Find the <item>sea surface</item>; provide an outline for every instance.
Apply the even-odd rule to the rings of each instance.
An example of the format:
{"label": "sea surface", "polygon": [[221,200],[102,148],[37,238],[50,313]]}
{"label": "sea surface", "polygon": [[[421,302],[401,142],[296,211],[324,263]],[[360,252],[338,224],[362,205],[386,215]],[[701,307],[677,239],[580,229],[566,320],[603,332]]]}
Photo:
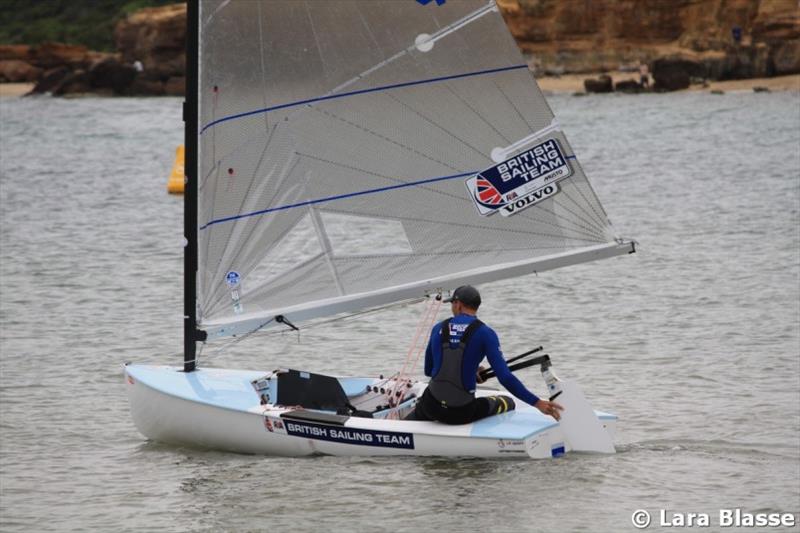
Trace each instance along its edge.
{"label": "sea surface", "polygon": [[[123,363],[181,363],[182,268],[182,198],[165,193],[176,146],[183,141],[180,99],[7,98],[0,100],[0,526],[3,532],[54,531],[379,531],[604,532],[634,531],[631,514],[640,508],[651,513],[657,530],[661,513],[709,513],[712,531],[753,530],[718,527],[720,508],[766,513],[800,511],[800,93],[744,93],[710,94],[555,96],[549,100],[618,232],[639,242],[636,254],[483,286],[482,319],[497,329],[507,355],[544,344],[560,377],[577,381],[594,406],[620,416],[614,456],[571,455],[555,460],[527,461],[467,459],[274,458],[195,450],[147,442],[131,421],[123,380]],[[259,336],[223,349],[205,348],[201,365],[268,370],[289,366],[320,372],[359,374],[392,373],[402,364],[420,309],[403,307],[293,334]],[[521,379],[540,394],[545,389],[540,374],[533,368],[520,371]]]}

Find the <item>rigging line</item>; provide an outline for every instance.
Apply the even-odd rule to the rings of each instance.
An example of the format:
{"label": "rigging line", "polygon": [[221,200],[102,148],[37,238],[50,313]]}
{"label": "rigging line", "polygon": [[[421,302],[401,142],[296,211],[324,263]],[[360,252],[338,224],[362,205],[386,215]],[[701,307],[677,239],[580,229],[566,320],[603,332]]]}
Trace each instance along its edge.
{"label": "rigging line", "polygon": [[[237,212],[241,212],[246,204],[254,185],[256,185],[256,181],[255,177],[263,163],[277,126],[276,124],[271,129],[265,143],[258,161],[251,175],[247,189],[244,195],[242,195]],[[237,239],[235,243],[233,239],[228,239],[222,252],[218,258],[217,264],[213,271],[214,273],[212,279],[216,279],[219,275],[223,260],[228,253],[232,246],[239,242],[248,242],[256,228],[254,224],[250,228],[246,238],[242,239]],[[234,255],[228,263],[229,267],[235,265],[243,248],[239,246]],[[233,227],[231,233],[236,230]],[[234,179],[232,176],[228,179]]]}
{"label": "rigging line", "polygon": [[[274,318],[270,318],[270,319],[256,327],[256,328],[239,336],[219,347],[212,355],[219,355],[223,351],[247,338],[248,338],[275,320]],[[284,331],[280,331],[283,333]]]}
{"label": "rigging line", "polygon": [[[198,230],[197,238],[198,244],[198,266],[205,263],[203,261],[208,259],[208,250],[210,249],[211,235],[211,231],[201,235]],[[211,196],[212,200],[217,197],[219,189],[220,175],[221,168],[219,162],[215,163],[216,175],[212,182],[213,186],[213,192]],[[198,204],[197,219],[194,221],[195,225],[199,223],[199,218],[206,210],[199,207],[200,201],[198,197]],[[201,280],[206,277],[205,270],[198,268],[198,275]],[[210,206],[210,216],[214,216],[215,203],[212,201]],[[199,290],[204,284],[200,283],[197,288],[197,293],[202,294]],[[202,237],[204,246],[201,248],[199,244]],[[212,139],[212,146],[216,144],[213,137]],[[200,148],[199,153],[202,153],[202,148]],[[203,255],[202,259],[199,254]],[[205,204],[203,207],[206,208]]]}
{"label": "rigging line", "polygon": [[[263,18],[262,11],[262,6],[261,2],[257,2],[257,14],[259,34],[259,50],[261,73],[263,96],[263,101],[265,108],[268,104],[267,89],[267,83],[265,61],[264,52],[265,48],[263,34],[263,26],[262,22]],[[265,128],[269,130],[269,121],[268,114],[265,114]]]}
{"label": "rigging line", "polygon": [[386,96],[387,96],[394,100],[432,126],[438,129],[472,150],[482,157],[486,157],[485,153],[464,140],[447,129],[436,123],[432,120],[410,105],[404,102],[395,96],[387,93]]}
{"label": "rigging line", "polygon": [[205,187],[206,182],[210,179],[212,175],[216,170],[220,162],[216,162],[210,166],[208,170],[203,177],[202,181],[198,182],[198,191],[203,191]]}
{"label": "rigging line", "polygon": [[[272,293],[283,291],[288,287],[296,284],[300,282],[295,277],[276,284],[275,283],[288,276],[286,273],[280,273],[270,277],[248,290],[254,300],[258,300],[259,294],[269,287]],[[224,308],[224,303],[229,297],[224,284],[220,283],[212,295],[214,297],[208,299],[208,309],[214,311],[219,307]],[[324,252],[320,252],[311,257],[293,265],[290,272],[296,275],[304,276],[300,271],[308,266],[313,267],[318,260],[324,257]],[[270,251],[275,248],[271,246]]]}
{"label": "rigging line", "polygon": [[[564,230],[591,238],[591,242],[597,242],[597,238],[602,238],[603,234],[582,226],[572,221],[555,217],[580,229],[559,226],[551,222],[528,216],[524,216],[528,220],[554,227],[560,230]],[[525,234],[549,236],[557,237],[554,235],[510,229],[494,228],[483,226],[464,224],[443,220],[420,219],[419,217],[407,218],[399,216],[383,217],[398,220],[407,220],[441,224],[455,225],[459,227],[485,229],[500,231],[510,231]],[[349,169],[401,183],[408,183],[399,178],[393,177],[355,166],[329,160],[308,154],[297,152],[300,156],[343,168]],[[472,203],[468,197],[452,194],[442,190],[423,186],[421,188],[430,192],[448,197],[471,205]],[[325,211],[352,215],[352,213],[329,207]],[[566,157],[568,159],[575,159],[575,155]]]}
{"label": "rigging line", "polygon": [[596,227],[601,228],[607,225],[602,220],[596,217],[597,213],[592,210],[588,210],[585,205],[589,203],[585,197],[580,193],[578,181],[573,181],[571,189],[577,191],[584,201],[586,203],[582,204],[576,201],[569,193],[570,192],[567,188],[562,189],[564,196],[576,206],[582,213],[586,215],[587,220],[583,220],[588,223],[592,223]]}
{"label": "rigging line", "polygon": [[[274,199],[285,179],[290,176],[299,163],[299,159],[295,157],[291,157],[284,166],[275,188],[275,190],[270,201]],[[218,285],[216,290],[207,299],[212,307],[218,303],[220,299],[225,297],[225,285]],[[262,251],[263,255],[259,262],[271,251],[278,245],[280,239],[276,239],[272,244]],[[219,274],[222,257],[221,255],[214,271],[214,280]],[[250,227],[251,231],[246,240],[241,242],[248,242],[253,233],[259,226],[255,224]],[[295,226],[293,225],[284,231],[280,238],[286,235]],[[242,245],[239,249],[233,259],[238,259],[239,254],[244,248]],[[301,219],[302,213],[295,221],[295,223]],[[216,294],[222,291],[221,297]],[[240,270],[247,271],[246,267]],[[207,232],[208,237],[212,232]],[[264,228],[260,228],[263,233]],[[289,166],[288,170],[285,169]]]}
{"label": "rigging line", "polygon": [[[527,118],[524,116],[513,102],[500,87],[496,82],[497,81],[492,80],[494,85],[507,102],[514,110],[518,116],[532,133],[540,130],[534,129],[533,125],[528,122]],[[550,119],[551,123],[554,117],[551,110],[550,115]],[[532,80],[534,86],[538,88],[538,84],[536,84],[535,80]]]}
{"label": "rigging line", "polygon": [[[306,324],[301,331],[306,332],[333,323],[353,320],[359,317],[383,311],[393,307],[403,307],[416,304],[427,299],[427,297],[422,297],[399,302],[395,302],[382,306],[322,321]],[[218,355],[223,351],[242,340],[248,336],[267,337],[287,333],[286,330],[278,330],[260,331],[274,319],[270,319],[259,327],[243,335],[225,343],[210,355]],[[389,381],[391,377],[384,380]]]}
{"label": "rigging line", "polygon": [[487,125],[507,144],[511,144],[511,141],[503,135],[500,131],[496,129],[494,125],[483,117],[484,116],[474,108],[462,97],[448,84],[445,84],[445,87],[460,101],[471,111],[480,119]]}
{"label": "rigging line", "polygon": [[[301,152],[297,152],[297,155],[323,163],[326,163],[332,166],[344,168],[361,172],[368,175],[393,181],[396,183],[408,183],[410,182],[396,176],[391,176],[363,168],[337,161],[333,161],[317,156]],[[464,200],[463,196],[461,196],[429,187],[420,186],[420,188],[430,192],[444,195],[455,200]],[[459,170],[454,168],[447,166],[453,170]]]}
{"label": "rigging line", "polygon": [[[576,185],[576,188],[581,196],[589,205],[599,220],[603,222],[603,225],[611,225],[608,219],[608,215],[599,200],[599,198],[594,190],[585,173],[580,162],[576,159],[575,163],[578,169],[583,174],[584,178],[583,184],[587,187],[591,194],[595,198],[593,202],[586,198],[581,188]],[[600,209],[600,213],[597,212],[596,207],[597,205]]]}
{"label": "rigging line", "polygon": [[317,54],[319,58],[323,71],[325,78],[329,77],[328,76],[327,67],[327,63],[323,55],[323,48],[320,43],[314,24],[313,19],[311,15],[311,11],[310,7],[308,3],[304,3],[306,13],[311,30],[312,35],[313,35],[317,50]]}
{"label": "rigging line", "polygon": [[[557,198],[554,195],[553,199],[553,203],[566,211],[575,217],[579,221],[584,223],[590,226],[586,229],[591,231],[590,228],[596,228],[592,221],[586,219],[579,214],[568,208],[563,202],[559,202]],[[602,235],[602,232],[597,232],[601,235]],[[561,192],[565,192],[564,188]],[[570,196],[564,195],[568,198]]]}
{"label": "rigging line", "polygon": [[[489,0],[487,4],[462,18],[442,28],[428,36],[428,42],[432,46],[437,41],[478,19],[489,12],[498,10],[494,0]],[[333,89],[328,94],[335,93],[348,87],[361,80],[365,77],[400,58],[419,50],[417,41],[388,58],[383,60]],[[433,19],[437,26],[441,26],[434,13]],[[359,9],[359,15],[364,23],[363,16]],[[368,32],[372,35],[371,31],[368,27]]]}
{"label": "rigging line", "polygon": [[468,172],[451,175],[435,177],[402,184],[371,189],[338,195],[331,196],[284,205],[248,213],[211,220],[199,228],[201,231],[213,225],[245,218],[267,214],[279,211],[345,199],[360,196],[384,192],[391,190],[411,187],[434,182],[449,180],[476,174],[478,172]]}
{"label": "rigging line", "polygon": [[[566,231],[589,238],[596,243],[597,239],[603,236],[590,227],[585,227],[572,220],[559,216],[554,212],[545,208],[543,202],[532,205],[531,213],[523,212],[513,215],[536,223],[552,226],[558,230],[562,231]],[[532,216],[533,209],[537,209],[552,216],[556,220],[561,223],[561,225]],[[561,234],[557,235],[535,232],[530,232],[534,234],[559,238],[566,238]],[[581,240],[575,237],[565,237],[570,239]],[[569,227],[565,225],[568,224],[575,227]]]}
{"label": "rigging line", "polygon": [[[607,214],[603,210],[602,206],[599,202],[599,199],[595,196],[593,200],[587,198],[582,189],[581,185],[588,182],[588,178],[583,182],[575,184],[575,188],[578,193],[591,210],[591,214],[597,219],[600,226],[609,226],[610,224]],[[597,211],[596,206],[600,205],[600,212]],[[589,213],[584,209],[585,212]],[[593,195],[594,191],[592,191]]]}
{"label": "rigging line", "polygon": [[[408,183],[404,179],[379,173],[374,171],[339,162],[329,160],[308,154],[297,152],[300,156],[335,166],[364,173],[370,176],[375,176],[402,184]],[[430,187],[420,186],[420,188],[435,194],[439,194],[455,200],[470,202],[468,198],[464,198],[464,196],[452,194],[442,190]],[[326,211],[339,212],[339,210],[327,208]]]}
{"label": "rigging line", "polygon": [[310,104],[323,101],[345,98],[374,92],[378,92],[420,85],[443,82],[444,81],[499,73],[508,71],[528,68],[527,64],[522,64],[451,75],[412,81],[341,93],[295,101],[236,114],[214,120],[200,129],[200,136],[208,129],[221,123],[263,113]]}
{"label": "rigging line", "polygon": [[417,155],[451,169],[454,170],[459,170],[455,167],[442,161],[438,160],[427,154],[421,152],[416,149],[371,130],[365,127],[350,121],[329,111],[314,107],[312,108],[314,110],[336,119],[377,138],[394,145],[402,148]]}
{"label": "rigging line", "polygon": [[[532,205],[531,211],[535,210],[544,212],[552,216],[561,223],[572,225],[579,229],[572,229],[562,226],[555,226],[576,233],[581,233],[588,236],[594,236],[597,238],[602,238],[602,233],[597,231],[597,228],[593,227],[586,227],[573,220],[558,215],[552,210],[545,208],[545,201]],[[520,216],[526,219],[541,222],[543,221],[522,214],[514,216]],[[556,196],[552,196],[553,203],[555,203]]]}
{"label": "rigging line", "polygon": [[[473,224],[462,223],[446,220],[438,220],[422,218],[414,216],[405,217],[397,215],[389,215],[381,212],[373,216],[380,219],[397,221],[401,223],[405,222],[435,224],[444,224],[461,228],[475,230],[481,230],[489,232],[494,232],[499,231],[505,233],[511,233],[521,235],[527,235],[548,236],[558,238],[567,238],[573,240],[591,242],[597,242],[597,238],[600,234],[588,233],[574,229],[558,226],[552,223],[532,218],[526,219],[553,226],[559,229],[592,238],[565,237],[561,234],[551,234],[513,228],[505,228]],[[352,212],[337,209],[327,208],[325,212],[353,216]],[[367,213],[354,216],[369,216]]]}
{"label": "rigging line", "polygon": [[398,406],[403,396],[401,389],[411,382],[409,375],[415,368],[420,356],[427,338],[435,322],[442,303],[442,297],[439,293],[436,298],[428,302],[424,313],[419,322],[412,342],[401,370],[398,374],[394,385],[389,393],[388,402],[390,406]]}
{"label": "rigging line", "polygon": [[[602,229],[606,224],[599,220],[594,219],[591,213],[588,211],[569,194],[569,191],[577,186],[577,182],[571,178],[578,178],[578,174],[573,176],[562,182],[561,192],[563,193],[563,197],[571,202],[584,214],[588,216],[586,218],[568,208],[563,202],[559,202],[556,196],[553,197],[553,204],[560,207],[575,217],[575,220],[571,220],[561,217],[559,219],[566,221],[591,233],[600,238],[604,238],[605,233]],[[587,225],[580,224],[581,222]],[[563,186],[568,185],[569,187]]]}
{"label": "rigging line", "polygon": [[[364,17],[363,11],[360,9],[356,9],[356,13],[358,14],[360,22],[374,45],[374,49],[378,51],[379,56],[385,56],[385,55],[378,41],[375,37],[368,23]],[[361,79],[361,76],[358,76],[357,79]],[[336,92],[335,88],[332,92]]]}

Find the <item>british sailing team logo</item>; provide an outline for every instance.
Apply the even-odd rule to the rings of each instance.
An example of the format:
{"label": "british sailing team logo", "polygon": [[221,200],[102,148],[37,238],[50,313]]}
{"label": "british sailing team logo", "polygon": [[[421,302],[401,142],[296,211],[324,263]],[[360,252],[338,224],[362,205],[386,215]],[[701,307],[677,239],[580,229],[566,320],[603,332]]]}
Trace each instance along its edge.
{"label": "british sailing team logo", "polygon": [[502,216],[510,216],[520,211],[556,194],[559,190],[556,182],[570,176],[572,172],[556,139],[549,139],[466,180],[466,186],[480,214],[487,216],[499,211]]}

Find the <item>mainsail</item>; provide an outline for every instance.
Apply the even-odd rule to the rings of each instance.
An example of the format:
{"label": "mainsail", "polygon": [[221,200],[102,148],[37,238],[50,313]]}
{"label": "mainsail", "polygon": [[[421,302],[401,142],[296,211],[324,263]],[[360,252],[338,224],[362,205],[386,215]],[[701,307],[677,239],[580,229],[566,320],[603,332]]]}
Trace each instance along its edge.
{"label": "mainsail", "polygon": [[416,297],[465,282],[479,283],[630,252],[633,246],[617,239],[605,213],[492,0],[426,1],[412,0],[276,0],[254,1],[200,0],[198,112],[199,148],[197,171],[199,191],[197,301],[199,327],[211,337],[246,333],[274,322],[276,315],[298,320]]}

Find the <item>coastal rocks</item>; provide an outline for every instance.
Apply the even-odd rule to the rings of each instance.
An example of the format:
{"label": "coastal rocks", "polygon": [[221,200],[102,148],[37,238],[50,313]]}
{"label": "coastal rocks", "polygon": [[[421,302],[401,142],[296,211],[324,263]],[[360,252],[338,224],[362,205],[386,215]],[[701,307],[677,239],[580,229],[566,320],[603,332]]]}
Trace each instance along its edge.
{"label": "coastal rocks", "polygon": [[10,59],[8,60],[0,60],[0,82],[20,83],[29,82],[35,82],[43,72],[43,70],[34,66],[27,62],[17,59]]}
{"label": "coastal rocks", "polygon": [[89,51],[85,46],[62,44],[64,43],[49,42],[33,48],[34,59],[37,65],[44,69],[48,69],[60,66],[67,66],[73,69],[86,67],[90,60],[89,55]]}
{"label": "coastal rocks", "polygon": [[702,63],[681,57],[669,57],[656,60],[652,63],[651,69],[654,82],[654,89],[657,91],[674,91],[688,88],[690,84],[691,78],[707,78],[707,71],[705,67]]}
{"label": "coastal rocks", "polygon": [[141,69],[138,78],[147,83],[140,83],[136,86],[141,89],[146,87],[155,90],[158,94],[183,95],[185,64],[186,4],[176,4],[160,7],[142,9],[131,14],[117,24],[114,33],[115,42],[124,63],[141,65]]}
{"label": "coastal rocks", "polygon": [[31,92],[32,94],[53,93],[56,91],[72,72],[67,66],[62,66],[46,70],[36,84]]}
{"label": "coastal rocks", "polygon": [[633,93],[633,94],[641,92],[645,89],[640,83],[634,80],[623,80],[618,82],[614,84],[614,89],[616,92],[629,93]]}
{"label": "coastal rocks", "polygon": [[587,93],[608,93],[613,92],[614,89],[612,79],[609,75],[602,75],[594,79],[584,79],[584,87]]}
{"label": "coastal rocks", "polygon": [[34,65],[33,62],[34,58],[31,52],[31,47],[26,45],[0,45],[0,82],[7,83],[35,82],[43,72],[43,69]]}
{"label": "coastal rocks", "polygon": [[5,60],[21,60],[30,63],[32,59],[31,47],[27,45],[0,45],[0,61]]}
{"label": "coastal rocks", "polygon": [[793,39],[777,46],[772,50],[770,58],[775,75],[785,75],[800,72],[800,39]]}
{"label": "coastal rocks", "polygon": [[93,64],[88,73],[88,79],[89,85],[93,88],[104,89],[102,88],[110,89],[117,94],[125,94],[137,75],[137,71],[132,65],[123,63],[114,57],[107,57]]}
{"label": "coastal rocks", "polygon": [[56,87],[52,90],[52,94],[59,96],[62,96],[72,94],[85,94],[91,92],[91,86],[88,73],[82,69],[78,69],[68,73],[66,77],[60,81]]}
{"label": "coastal rocks", "polygon": [[36,82],[31,94],[42,93],[61,95],[92,93],[104,95],[183,95],[185,83],[185,62],[184,53],[186,29],[186,4],[177,4],[154,8],[147,8],[134,12],[118,23],[114,32],[118,53],[95,52],[81,46],[58,43],[45,43],[38,46],[14,45],[0,45],[0,81],[15,81]]}
{"label": "coastal rocks", "polygon": [[626,65],[652,62],[657,59],[678,55],[691,57],[705,65],[707,79],[732,79],[800,73],[800,11],[793,0],[676,0],[668,2],[621,0],[563,1],[551,0],[497,0],[503,16],[522,51],[531,55],[536,72],[544,73],[559,69],[566,74],[588,73],[614,70]]}

